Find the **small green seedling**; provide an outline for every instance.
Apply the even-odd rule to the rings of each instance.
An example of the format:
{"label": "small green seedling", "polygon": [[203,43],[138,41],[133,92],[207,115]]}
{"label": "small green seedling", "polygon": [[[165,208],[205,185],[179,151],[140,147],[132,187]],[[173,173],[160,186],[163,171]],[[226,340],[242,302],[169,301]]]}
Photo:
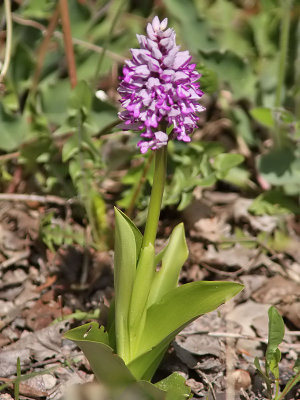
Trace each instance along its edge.
{"label": "small green seedling", "polygon": [[299,358],[296,362],[294,366],[295,375],[288,381],[282,392],[280,392],[280,384],[279,363],[281,359],[281,353],[278,347],[283,340],[284,334],[284,323],[282,317],[274,306],[271,306],[268,311],[269,321],[268,343],[265,358],[265,371],[262,370],[258,359],[256,356],[254,363],[257,370],[265,382],[267,387],[267,398],[271,400],[283,400],[287,394],[300,380],[300,367]]}

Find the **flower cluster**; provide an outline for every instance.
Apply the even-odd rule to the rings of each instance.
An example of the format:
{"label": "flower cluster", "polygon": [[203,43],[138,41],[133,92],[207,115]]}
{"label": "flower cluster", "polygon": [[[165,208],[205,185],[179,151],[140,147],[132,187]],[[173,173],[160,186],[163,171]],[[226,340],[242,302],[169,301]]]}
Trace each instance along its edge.
{"label": "flower cluster", "polygon": [[[121,96],[121,103],[124,110],[119,113],[120,119],[124,121],[121,126],[124,130],[141,131],[141,141],[137,144],[143,154],[149,149],[155,150],[166,145],[170,137],[182,141],[187,142],[191,140],[189,135],[194,131],[198,117],[196,113],[205,109],[198,102],[203,93],[199,88],[198,80],[201,75],[195,70],[196,64],[190,64],[191,57],[188,51],[180,51],[175,40],[175,33],[173,29],[167,29],[167,18],[162,21],[156,16],[147,27],[147,36],[137,35],[141,49],[131,49],[132,59],[126,61],[123,70],[123,76],[118,90]],[[166,128],[174,126],[169,138],[166,132]]]}

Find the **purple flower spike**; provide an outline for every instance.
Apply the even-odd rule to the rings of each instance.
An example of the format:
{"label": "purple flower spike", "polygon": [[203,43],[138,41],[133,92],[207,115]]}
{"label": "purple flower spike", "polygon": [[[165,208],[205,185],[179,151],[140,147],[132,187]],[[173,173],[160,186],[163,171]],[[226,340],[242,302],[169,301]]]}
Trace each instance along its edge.
{"label": "purple flower spike", "polygon": [[[187,142],[191,140],[189,136],[195,128],[198,118],[197,113],[203,111],[204,107],[199,104],[199,100],[203,94],[197,82],[201,75],[195,70],[196,64],[190,64],[191,57],[188,51],[180,52],[175,40],[175,33],[173,29],[167,29],[167,18],[160,22],[159,18],[155,16],[152,22],[147,25],[147,36],[136,35],[141,49],[131,49],[132,60],[127,60],[123,69],[123,76],[118,90],[121,96],[121,103],[124,110],[119,113],[120,119],[124,121],[121,125],[122,130],[132,129],[140,132],[141,139],[138,143],[141,153],[146,153],[148,149],[156,150],[166,145],[171,137],[181,141]],[[159,130],[173,126],[173,130],[169,137],[166,133]]]}

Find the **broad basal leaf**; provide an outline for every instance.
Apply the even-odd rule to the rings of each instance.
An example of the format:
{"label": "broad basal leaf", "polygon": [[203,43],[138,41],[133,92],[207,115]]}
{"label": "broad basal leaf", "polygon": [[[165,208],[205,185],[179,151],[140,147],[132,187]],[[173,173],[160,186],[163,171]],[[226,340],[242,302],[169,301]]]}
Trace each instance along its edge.
{"label": "broad basal leaf", "polygon": [[171,235],[169,242],[163,251],[162,260],[162,264],[160,270],[155,273],[148,301],[148,307],[157,302],[169,291],[177,287],[180,271],[188,256],[188,250],[185,238],[184,225],[181,223],[175,227]]}
{"label": "broad basal leaf", "polygon": [[81,349],[87,358],[96,377],[100,382],[107,386],[113,396],[112,399],[123,399],[136,398],[140,400],[162,400],[169,399],[165,391],[169,389],[166,385],[163,387],[157,387],[149,382],[139,380],[137,381],[125,364],[123,360],[117,355],[113,351],[108,345],[108,337],[103,327],[99,328],[97,322],[93,322],[70,330],[64,336],[68,339],[74,341]]}
{"label": "broad basal leaf", "polygon": [[110,388],[121,388],[125,387],[129,384],[134,383],[136,380],[130,372],[123,361],[118,355],[114,354],[112,349],[108,345],[108,336],[103,327],[99,328],[97,322],[93,322],[73,329],[65,333],[64,337],[75,342],[80,348],[88,359],[94,373],[98,380],[105,384]]}
{"label": "broad basal leaf", "polygon": [[143,236],[140,231],[129,217],[119,209],[115,207],[115,213],[117,213],[118,212],[128,224],[130,227],[133,233],[135,238],[136,250],[137,257],[138,259],[139,255],[141,248],[143,237]]}
{"label": "broad basal leaf", "polygon": [[126,399],[135,400],[133,399],[140,400],[167,400],[168,398],[166,393],[162,390],[151,383],[146,381],[138,381],[129,388],[131,392],[131,397],[125,397],[124,395],[124,400]]}
{"label": "broad basal leaf", "polygon": [[132,291],[136,273],[136,268],[137,260],[140,249],[141,235],[129,218],[124,215],[121,211],[115,208],[116,227],[115,228],[115,247],[114,270],[115,304],[115,313],[116,317],[115,321],[117,350],[119,355],[126,361],[128,358],[129,347],[128,326],[128,315]]}
{"label": "broad basal leaf", "polygon": [[185,326],[190,322],[199,316],[208,312],[212,311],[238,293],[243,289],[243,285],[231,282],[210,282],[200,281],[186,284],[169,291],[158,304],[153,305],[148,309],[144,331],[141,342],[140,350],[140,354],[156,346],[168,336],[173,337]]}
{"label": "broad basal leaf", "polygon": [[161,361],[171,341],[172,340],[168,337],[156,346],[150,350],[144,353],[133,360],[129,363],[127,365],[132,374],[138,379],[151,380]]}
{"label": "broad basal leaf", "polygon": [[130,349],[131,358],[133,357],[139,344],[141,335],[144,327],[148,297],[155,271],[154,259],[155,255],[153,246],[150,242],[147,246],[141,249],[137,267],[135,279],[132,290],[129,314]]}

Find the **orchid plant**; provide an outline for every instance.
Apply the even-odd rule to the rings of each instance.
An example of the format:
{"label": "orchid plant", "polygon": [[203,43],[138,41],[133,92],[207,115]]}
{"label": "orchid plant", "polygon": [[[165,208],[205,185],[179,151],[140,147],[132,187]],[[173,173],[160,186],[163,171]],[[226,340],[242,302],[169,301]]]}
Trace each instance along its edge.
{"label": "orchid plant", "polygon": [[137,35],[140,49],[131,49],[132,59],[126,61],[119,89],[123,110],[119,115],[122,129],[138,131],[141,139],[137,144],[141,152],[155,151],[155,169],[152,189],[144,236],[129,218],[120,209],[115,209],[115,241],[114,278],[115,298],[110,310],[108,324],[106,329],[95,321],[66,332],[65,337],[77,343],[88,359],[96,377],[118,395],[129,387],[134,387],[147,394],[147,398],[160,399],[183,399],[189,397],[189,391],[180,375],[174,374],[153,386],[150,382],[171,342],[182,329],[199,316],[211,311],[241,291],[244,286],[233,282],[209,282],[199,281],[178,286],[179,274],[188,254],[183,223],[177,225],[171,235],[168,243],[160,253],[155,253],[155,242],[165,181],[167,158],[167,148],[169,140],[191,141],[190,136],[196,126],[198,115],[204,108],[199,103],[202,93],[198,82],[200,75],[196,70],[196,64],[190,63],[191,57],[188,51],[180,51],[176,43],[174,30],[167,27],[167,18],[162,21],[156,16],[147,27],[147,36]]}

